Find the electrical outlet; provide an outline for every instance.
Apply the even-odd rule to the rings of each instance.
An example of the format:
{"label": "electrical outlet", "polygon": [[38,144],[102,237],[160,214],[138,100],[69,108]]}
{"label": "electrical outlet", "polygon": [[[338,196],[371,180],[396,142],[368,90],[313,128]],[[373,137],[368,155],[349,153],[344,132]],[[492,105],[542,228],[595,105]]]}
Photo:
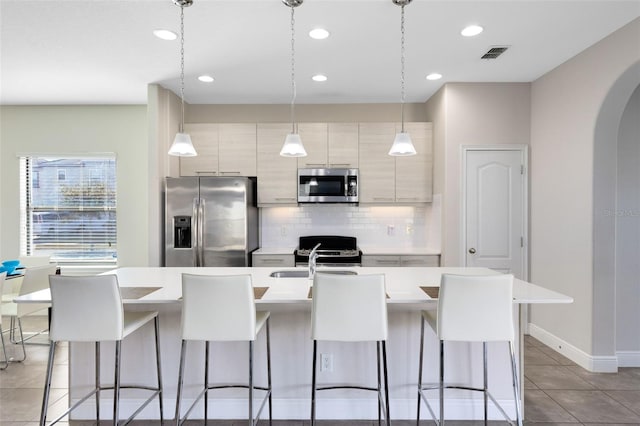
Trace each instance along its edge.
{"label": "electrical outlet", "polygon": [[395,229],[394,225],[388,225],[387,228],[387,235],[389,236],[393,236],[394,234]]}
{"label": "electrical outlet", "polygon": [[287,230],[286,226],[281,226],[281,236],[283,236],[283,237],[287,235]]}
{"label": "electrical outlet", "polygon": [[333,355],[331,354],[321,354],[321,367],[320,371],[323,372],[333,372]]}
{"label": "electrical outlet", "polygon": [[409,224],[407,224],[406,227],[406,233],[407,235],[411,235],[413,231],[413,225]]}

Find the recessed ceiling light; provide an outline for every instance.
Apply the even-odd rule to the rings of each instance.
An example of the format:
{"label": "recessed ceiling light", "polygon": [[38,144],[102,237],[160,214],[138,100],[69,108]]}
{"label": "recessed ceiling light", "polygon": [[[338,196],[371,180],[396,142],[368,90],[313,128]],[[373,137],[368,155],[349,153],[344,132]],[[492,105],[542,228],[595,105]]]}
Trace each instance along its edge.
{"label": "recessed ceiling light", "polygon": [[326,29],[320,28],[315,28],[308,33],[311,38],[319,40],[328,38],[329,37],[329,33]]}
{"label": "recessed ceiling light", "polygon": [[163,29],[157,29],[153,31],[153,34],[157,37],[163,40],[176,40],[177,38],[177,34],[169,30]]}
{"label": "recessed ceiling light", "polygon": [[438,80],[442,78],[442,75],[438,73],[432,73],[426,76],[427,81],[428,80]]}
{"label": "recessed ceiling light", "polygon": [[483,27],[482,27],[478,25],[470,25],[466,27],[461,31],[461,35],[462,35],[466,37],[470,37],[478,35],[483,32]]}
{"label": "recessed ceiling light", "polygon": [[199,81],[209,83],[214,81],[214,79],[212,76],[206,75],[202,75],[198,77],[198,79]]}
{"label": "recessed ceiling light", "polygon": [[319,74],[318,75],[314,75],[312,78],[312,80],[318,82],[322,82],[327,81],[327,77],[325,75]]}

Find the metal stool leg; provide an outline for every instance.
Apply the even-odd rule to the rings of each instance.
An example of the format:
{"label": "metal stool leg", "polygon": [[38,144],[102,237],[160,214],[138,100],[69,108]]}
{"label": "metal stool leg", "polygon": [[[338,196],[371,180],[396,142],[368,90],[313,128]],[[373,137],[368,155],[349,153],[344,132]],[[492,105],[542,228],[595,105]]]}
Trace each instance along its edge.
{"label": "metal stool leg", "polygon": [[210,342],[206,340],[205,345],[205,360],[204,383],[204,422],[205,426],[207,425],[208,417],[208,402],[209,380],[209,368],[210,346]]}
{"label": "metal stool leg", "polygon": [[272,390],[271,367],[271,362],[270,339],[270,318],[267,318],[266,323],[266,339],[267,361],[267,370],[268,390],[269,394],[268,398],[269,410],[269,426],[272,426],[272,415],[273,411],[272,402]]}
{"label": "metal stool leg", "polygon": [[159,392],[158,395],[160,415],[160,425],[162,426],[164,421],[163,416],[163,391],[162,378],[161,363],[160,352],[159,329],[159,320],[157,315],[154,319],[155,338],[156,352],[157,376],[157,380]]}
{"label": "metal stool leg", "polygon": [[318,341],[314,340],[313,345],[312,366],[313,364],[312,371],[312,384],[311,407],[311,426],[315,426],[316,409],[315,405],[316,387],[316,374],[317,352],[317,342]]}
{"label": "metal stool leg", "polygon": [[179,366],[179,374],[177,388],[176,410],[175,414],[176,426],[180,426],[180,407],[181,403],[183,386],[184,376],[184,371],[186,352],[187,344],[187,340],[182,340],[180,359]]}
{"label": "metal stool leg", "polygon": [[121,350],[121,341],[116,341],[115,346],[115,365],[114,372],[115,370],[114,385],[114,397],[113,420],[113,425],[118,426],[119,412],[120,383],[120,372]]}
{"label": "metal stool leg", "polygon": [[376,342],[377,369],[377,374],[378,408],[378,426],[381,426],[381,413],[382,409],[381,402],[382,391],[381,382],[381,351],[380,342]]}
{"label": "metal stool leg", "polygon": [[439,410],[440,410],[439,414],[440,418],[438,426],[444,426],[444,361],[445,363],[444,354],[444,341],[440,339],[440,361],[439,384]]}
{"label": "metal stool leg", "polygon": [[515,359],[515,355],[513,346],[512,342],[509,342],[509,348],[511,361],[512,373],[512,378],[514,393],[516,413],[516,421],[518,426],[523,426],[523,419],[522,410],[519,392],[519,385],[518,380],[517,369]]}
{"label": "metal stool leg", "polygon": [[52,374],[54,358],[55,356],[56,342],[52,341],[50,344],[49,356],[48,360],[46,377],[43,398],[40,420],[40,426],[45,426],[48,407],[48,402],[50,393]]}
{"label": "metal stool leg", "polygon": [[100,417],[100,342],[95,342],[95,379],[96,395],[95,400],[96,398],[96,420],[99,425]]}
{"label": "metal stool leg", "polygon": [[483,342],[483,386],[484,420],[484,425],[488,426],[488,381],[487,348],[487,342]]}
{"label": "metal stool leg", "polygon": [[248,406],[249,416],[249,426],[254,426],[253,411],[253,341],[249,341],[249,382],[248,386],[249,396]]}
{"label": "metal stool leg", "polygon": [[382,341],[383,366],[384,370],[384,379],[385,393],[386,415],[386,422],[387,426],[390,426],[391,424],[389,392],[388,371],[387,364],[386,341]]}
{"label": "metal stool leg", "polygon": [[420,340],[419,361],[418,384],[417,411],[417,415],[416,420],[417,418],[416,426],[419,426],[420,419],[421,399],[422,386],[423,364],[424,342],[424,331],[425,321],[421,314],[421,323]]}
{"label": "metal stool leg", "polygon": [[3,370],[7,368],[9,364],[9,359],[7,356],[5,343],[3,331],[1,325],[0,327],[0,342],[2,345],[4,360],[0,362],[0,363],[4,364],[4,366],[0,368],[0,370]]}

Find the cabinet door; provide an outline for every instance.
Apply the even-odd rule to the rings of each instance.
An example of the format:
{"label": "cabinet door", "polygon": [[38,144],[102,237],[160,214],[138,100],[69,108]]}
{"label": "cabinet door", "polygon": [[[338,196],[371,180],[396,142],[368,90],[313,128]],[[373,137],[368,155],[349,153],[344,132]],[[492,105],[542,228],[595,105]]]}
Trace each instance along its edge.
{"label": "cabinet door", "polygon": [[[417,154],[413,156],[399,156],[395,158],[396,164],[395,195],[397,203],[422,203],[432,201],[433,150],[432,135],[432,123],[416,122],[418,123],[405,123],[405,129],[410,135]],[[397,131],[400,131],[401,125],[397,123]]]}
{"label": "cabinet door", "polygon": [[300,123],[298,126],[298,131],[302,140],[303,145],[307,153],[307,157],[298,157],[298,168],[323,168],[328,167],[327,156],[327,123]]}
{"label": "cabinet door", "polygon": [[256,124],[233,123],[231,124],[219,124],[219,174],[222,176],[257,176],[256,129]]}
{"label": "cabinet door", "polygon": [[401,266],[408,267],[414,266],[419,267],[439,267],[439,255],[403,255],[400,260]]}
{"label": "cabinet door", "polygon": [[295,258],[293,254],[288,255],[280,254],[252,254],[252,267],[291,267],[295,266]]}
{"label": "cabinet door", "polygon": [[328,123],[328,166],[332,168],[358,168],[358,154],[359,134],[358,123]]}
{"label": "cabinet door", "polygon": [[261,124],[257,125],[257,167],[258,205],[273,204],[297,204],[297,158],[283,157],[279,155],[286,136],[290,131],[290,124],[272,123]]}
{"label": "cabinet door", "polygon": [[401,266],[400,256],[396,255],[362,255],[362,267],[397,267]]}
{"label": "cabinet door", "polygon": [[395,123],[360,123],[359,128],[359,182],[360,192],[359,199],[360,203],[395,203],[395,157],[389,156],[388,152],[393,142],[395,135]]}
{"label": "cabinet door", "polygon": [[218,124],[206,123],[189,123],[184,125],[184,131],[190,135],[193,144],[198,154],[196,157],[180,157],[180,176],[218,175],[218,145],[219,141],[218,128]]}

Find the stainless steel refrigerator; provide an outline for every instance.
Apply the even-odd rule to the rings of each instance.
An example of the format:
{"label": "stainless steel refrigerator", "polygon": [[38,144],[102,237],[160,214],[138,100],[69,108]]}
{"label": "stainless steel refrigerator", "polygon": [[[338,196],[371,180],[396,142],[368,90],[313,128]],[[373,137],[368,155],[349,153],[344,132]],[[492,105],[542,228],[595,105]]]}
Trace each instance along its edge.
{"label": "stainless steel refrigerator", "polygon": [[164,266],[235,266],[251,266],[251,254],[258,246],[258,213],[256,205],[256,178],[232,177],[181,177],[179,178],[166,178],[165,187],[165,243]]}

